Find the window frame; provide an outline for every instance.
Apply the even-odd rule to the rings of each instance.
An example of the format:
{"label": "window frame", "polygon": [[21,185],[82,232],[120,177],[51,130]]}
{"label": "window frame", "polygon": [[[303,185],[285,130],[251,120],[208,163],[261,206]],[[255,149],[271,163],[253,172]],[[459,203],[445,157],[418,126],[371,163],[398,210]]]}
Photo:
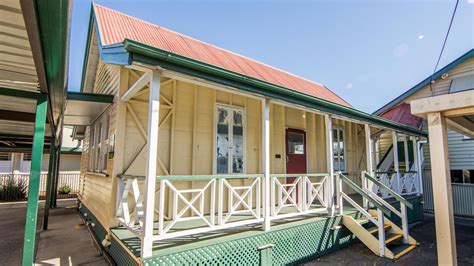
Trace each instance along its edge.
{"label": "window frame", "polygon": [[[333,160],[333,165],[334,171],[346,172],[347,170],[347,157],[346,140],[345,127],[343,126],[337,125],[333,125],[332,130],[333,133],[335,129],[337,132],[336,136],[333,134],[332,140],[331,144],[333,148],[333,152],[332,156]],[[341,156],[340,150],[339,149],[339,145],[337,145],[338,149],[337,158],[338,156],[337,163],[336,165],[336,158],[334,158],[334,151],[335,153],[334,147],[334,143],[336,143],[336,139],[338,144],[340,139],[339,135],[342,131],[343,143],[343,154],[344,158],[343,163],[343,169],[338,168],[341,164],[340,160]],[[338,167],[335,166],[337,165]]]}
{"label": "window frame", "polygon": [[89,154],[88,171],[90,172],[103,174],[107,173],[108,159],[109,142],[110,138],[109,130],[110,122],[109,111],[105,110],[89,127]]}
{"label": "window frame", "polygon": [[[214,110],[214,123],[213,125],[214,129],[213,134],[213,143],[212,141],[213,149],[213,153],[212,157],[213,163],[213,175],[223,175],[242,174],[246,173],[247,166],[246,157],[246,128],[246,108],[237,106],[219,103],[215,103]],[[242,127],[243,149],[242,154],[243,162],[242,173],[233,173],[233,167],[232,169],[233,161],[233,153],[231,149],[229,149],[228,162],[228,168],[227,173],[217,173],[217,140],[218,130],[219,108],[223,108],[230,112],[237,110],[242,112]],[[228,136],[230,145],[227,146],[232,148],[233,144],[233,132],[232,128],[233,124],[233,118],[232,122],[228,124]]]}

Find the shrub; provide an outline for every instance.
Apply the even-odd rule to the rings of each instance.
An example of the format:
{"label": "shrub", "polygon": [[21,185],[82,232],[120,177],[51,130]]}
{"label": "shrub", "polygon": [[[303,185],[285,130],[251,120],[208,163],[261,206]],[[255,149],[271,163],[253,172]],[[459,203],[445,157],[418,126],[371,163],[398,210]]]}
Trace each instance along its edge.
{"label": "shrub", "polygon": [[59,189],[58,191],[60,195],[61,194],[66,195],[70,193],[71,190],[69,185],[65,184],[63,184]]}
{"label": "shrub", "polygon": [[0,200],[21,200],[26,198],[27,194],[27,185],[26,180],[22,179],[18,179],[13,177],[9,177],[4,180],[4,184],[0,186]]}

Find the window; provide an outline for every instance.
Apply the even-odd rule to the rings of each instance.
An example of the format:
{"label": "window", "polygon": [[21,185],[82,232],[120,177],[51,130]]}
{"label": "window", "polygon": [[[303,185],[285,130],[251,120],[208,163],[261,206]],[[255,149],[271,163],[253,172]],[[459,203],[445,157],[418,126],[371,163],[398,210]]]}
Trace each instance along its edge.
{"label": "window", "polygon": [[105,172],[107,168],[108,144],[108,126],[109,128],[108,112],[105,112],[91,125],[89,130],[90,134],[89,139],[89,171],[96,172]]}
{"label": "window", "polygon": [[342,171],[342,172],[346,171],[345,162],[346,158],[345,157],[344,133],[344,128],[342,127],[337,126],[333,127],[333,150],[334,170],[337,171]]}
{"label": "window", "polygon": [[305,138],[304,134],[300,133],[293,132],[289,132],[287,133],[288,143],[288,153],[291,154],[305,154],[304,148],[305,146],[304,140]]}
{"label": "window", "polygon": [[0,152],[0,161],[11,161],[11,153]]}
{"label": "window", "polygon": [[454,183],[470,183],[474,184],[474,170],[470,169],[466,169],[462,170],[451,170],[451,182]]}
{"label": "window", "polygon": [[223,106],[218,105],[216,111],[216,137],[215,172],[219,174],[244,173],[244,110],[239,108]]}

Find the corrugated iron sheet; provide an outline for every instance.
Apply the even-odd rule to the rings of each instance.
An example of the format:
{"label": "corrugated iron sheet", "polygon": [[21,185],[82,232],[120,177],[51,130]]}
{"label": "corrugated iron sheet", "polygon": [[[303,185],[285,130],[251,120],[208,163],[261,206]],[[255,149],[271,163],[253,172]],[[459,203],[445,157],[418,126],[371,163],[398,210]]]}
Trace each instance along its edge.
{"label": "corrugated iron sheet", "polygon": [[[453,207],[454,215],[467,216],[474,217],[474,184],[464,184],[452,183],[452,193]],[[423,173],[423,191],[424,209],[428,211],[434,211],[433,191],[432,180],[432,175],[431,170],[424,170]]]}
{"label": "corrugated iron sheet", "polygon": [[405,103],[402,104],[382,114],[382,117],[402,124],[416,128],[420,127],[423,121],[423,119],[419,117],[413,116],[411,113],[410,105]]}
{"label": "corrugated iron sheet", "polygon": [[103,46],[120,43],[127,39],[133,40],[154,47],[183,56],[255,78],[261,80],[320,98],[346,106],[351,107],[346,101],[324,86],[254,60],[220,48],[181,34],[127,15],[111,9],[95,4],[94,9],[99,30],[100,38]]}

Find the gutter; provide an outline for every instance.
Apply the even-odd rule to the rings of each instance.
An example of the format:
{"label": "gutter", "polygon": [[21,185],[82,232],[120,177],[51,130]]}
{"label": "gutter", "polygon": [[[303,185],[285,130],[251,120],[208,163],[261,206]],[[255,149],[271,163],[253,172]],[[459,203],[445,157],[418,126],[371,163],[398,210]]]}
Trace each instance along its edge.
{"label": "gutter", "polygon": [[[250,92],[298,104],[330,113],[360,120],[392,129],[401,132],[424,137],[428,137],[425,132],[373,115],[319,98],[305,94],[300,92],[234,72],[189,58],[131,40],[126,39],[123,43],[123,47],[129,54],[129,65],[133,62],[139,62],[161,66],[166,69],[168,69],[214,81],[244,90]],[[110,49],[117,49],[117,45],[101,47],[105,50]]]}

